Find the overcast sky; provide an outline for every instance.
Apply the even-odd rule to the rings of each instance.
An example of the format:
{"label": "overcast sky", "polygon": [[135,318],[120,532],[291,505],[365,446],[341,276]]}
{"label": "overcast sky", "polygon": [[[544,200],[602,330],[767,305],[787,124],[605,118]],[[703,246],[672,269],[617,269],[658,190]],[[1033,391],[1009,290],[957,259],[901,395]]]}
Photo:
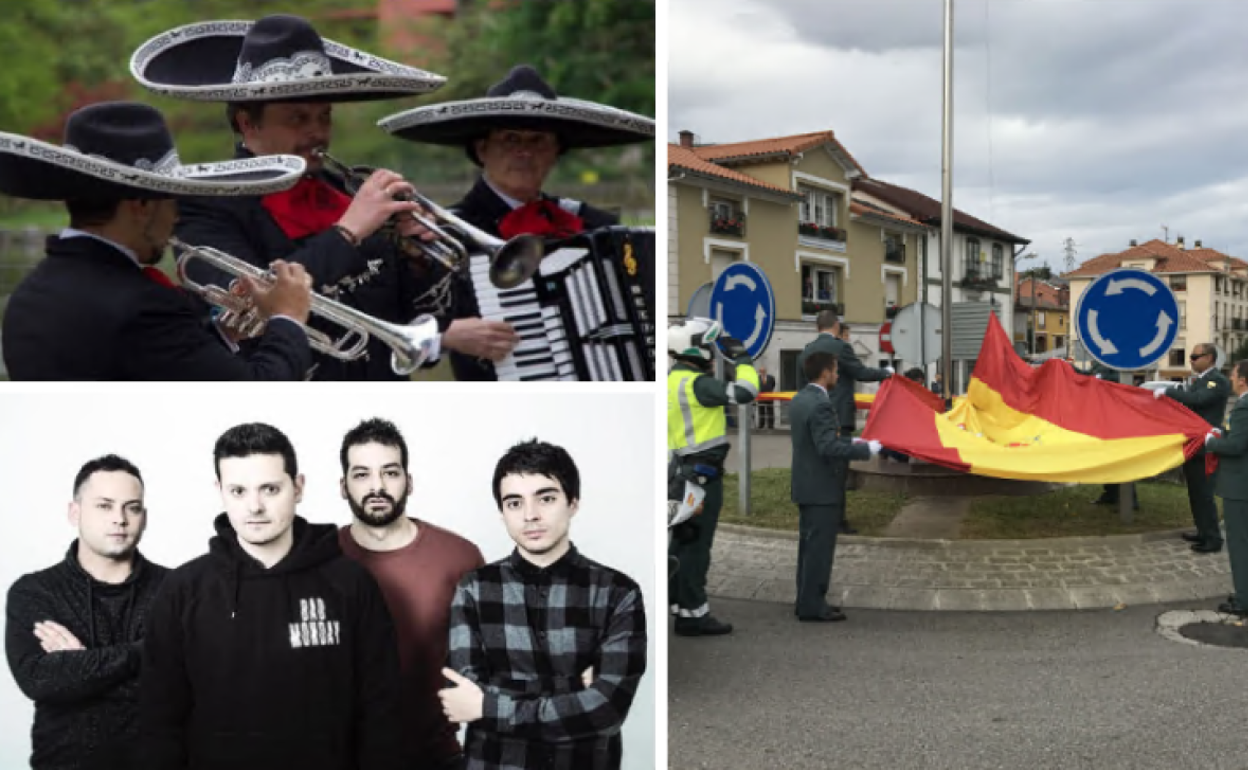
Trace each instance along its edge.
{"label": "overcast sky", "polygon": [[[1032,241],[1030,248],[1056,269],[1064,269],[1063,240],[1074,237],[1080,261],[1126,248],[1130,240],[1177,236],[1248,259],[1248,41],[1242,21],[1248,4],[1230,0],[955,0],[954,202],[957,207]],[[683,129],[693,130],[702,142],[728,142],[831,129],[870,175],[940,197],[943,0],[670,0],[669,142]]]}

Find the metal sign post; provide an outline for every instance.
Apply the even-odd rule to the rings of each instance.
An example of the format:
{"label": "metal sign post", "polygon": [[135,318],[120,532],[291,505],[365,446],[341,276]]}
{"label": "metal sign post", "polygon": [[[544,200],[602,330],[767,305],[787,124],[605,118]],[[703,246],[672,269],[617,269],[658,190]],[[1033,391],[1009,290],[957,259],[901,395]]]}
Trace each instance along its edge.
{"label": "metal sign post", "polygon": [[[1117,269],[1097,278],[1082,295],[1076,313],[1076,324],[1080,339],[1092,359],[1119,372],[1119,380],[1124,384],[1132,384],[1131,372],[1148,368],[1167,354],[1177,336],[1180,320],[1178,301],[1168,284],[1147,271],[1135,269]],[[1134,497],[1132,485],[1120,484],[1119,502],[1122,521],[1129,523],[1133,520]]]}
{"label": "metal sign post", "polygon": [[[722,272],[712,288],[709,301],[709,313],[722,325],[725,335],[741,340],[752,359],[757,359],[765,350],[774,330],[775,320],[775,295],[764,272],[753,263],[734,263]],[[750,445],[750,406],[746,404],[737,406],[738,431],[739,483],[738,512],[747,517],[750,513],[750,476],[751,468]]]}

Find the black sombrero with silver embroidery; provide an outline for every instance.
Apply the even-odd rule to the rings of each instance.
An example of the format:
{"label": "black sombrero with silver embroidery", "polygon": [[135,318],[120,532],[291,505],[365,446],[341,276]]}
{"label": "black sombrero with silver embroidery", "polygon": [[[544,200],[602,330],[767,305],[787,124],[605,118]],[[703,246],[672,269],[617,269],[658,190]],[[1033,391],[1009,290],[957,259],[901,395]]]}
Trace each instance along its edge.
{"label": "black sombrero with silver embroidery", "polygon": [[654,119],[593,102],[558,95],[530,65],[520,65],[513,68],[503,81],[491,87],[484,98],[450,102],[406,110],[382,119],[378,125],[392,134],[411,141],[466,147],[470,158],[479,163],[471,143],[496,129],[547,131],[558,135],[562,149],[602,147],[649,141],[654,139]]}
{"label": "black sombrero with silver embroidery", "polygon": [[329,101],[342,102],[383,100],[427,93],[444,85],[445,77],[379,57],[321,37],[307,20],[297,16],[273,15],[254,21],[217,21],[189,24],[157,35],[140,46],[131,57],[131,74],[148,90],[168,97],[211,102],[302,101]]}
{"label": "black sombrero with silver embroidery", "polygon": [[160,112],[145,104],[129,102],[108,102],[86,106],[72,113],[66,124],[62,147],[17,134],[0,133],[0,194],[36,200],[107,199],[145,199],[184,196],[239,196],[264,195],[289,189],[297,183],[306,169],[306,162],[298,156],[278,155],[182,166],[166,123]]}

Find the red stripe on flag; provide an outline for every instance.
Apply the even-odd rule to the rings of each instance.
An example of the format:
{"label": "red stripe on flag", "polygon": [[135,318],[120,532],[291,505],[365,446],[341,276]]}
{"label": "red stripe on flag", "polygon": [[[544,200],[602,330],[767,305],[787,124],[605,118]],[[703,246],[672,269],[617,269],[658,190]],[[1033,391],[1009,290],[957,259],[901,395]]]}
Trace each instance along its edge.
{"label": "red stripe on flag", "polygon": [[[944,407],[943,400],[920,385],[902,377],[893,376],[883,383],[877,395],[862,436],[867,439],[894,436],[905,436],[905,453],[928,462],[964,472],[970,471],[970,465],[963,462],[957,450],[943,445],[935,422]],[[882,440],[886,447],[890,442]]]}
{"label": "red stripe on flag", "polygon": [[1204,420],[1177,402],[1167,398],[1156,399],[1149,390],[1077,374],[1066,361],[1051,359],[1035,370],[1019,358],[995,314],[990,314],[989,326],[973,375],[1001,396],[1005,404],[1018,411],[1034,415],[1064,429],[1101,439],[1116,439],[1182,433],[1188,437],[1184,455],[1189,458],[1202,447],[1209,426]]}

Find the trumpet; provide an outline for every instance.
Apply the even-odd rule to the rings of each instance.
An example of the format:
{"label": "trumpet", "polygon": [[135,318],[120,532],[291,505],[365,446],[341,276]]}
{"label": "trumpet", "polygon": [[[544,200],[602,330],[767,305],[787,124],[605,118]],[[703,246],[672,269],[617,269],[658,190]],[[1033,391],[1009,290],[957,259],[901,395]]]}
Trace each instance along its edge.
{"label": "trumpet", "polygon": [[[411,374],[429,358],[431,348],[439,333],[436,318],[423,314],[408,325],[389,323],[313,292],[310,313],[343,328],[342,335],[336,338],[324,332],[304,325],[311,348],[337,360],[352,361],[366,356],[369,337],[377,338],[392,350],[391,367],[400,376]],[[275,274],[219,250],[205,246],[191,246],[175,237],[169,240],[170,245],[181,252],[177,260],[177,272],[183,288],[200,296],[211,305],[220,309],[219,322],[247,337],[258,335],[267,323],[249,298],[237,295],[216,285],[199,284],[188,277],[188,266],[197,259],[235,278],[250,277],[265,285],[273,285]]]}
{"label": "trumpet", "polygon": [[[489,278],[493,285],[504,290],[514,288],[533,277],[547,251],[545,241],[538,235],[519,235],[505,241],[480,230],[418,192],[394,196],[396,200],[415,201],[431,214],[432,218],[412,213],[415,220],[437,236],[436,240],[427,243],[399,237],[393,227],[393,220],[386,227],[399,248],[410,253],[422,252],[453,273],[461,270],[468,261],[469,249],[488,255],[490,259]],[[367,167],[351,167],[334,158],[323,147],[314,152],[344,179],[349,194],[354,197],[373,170]]]}

